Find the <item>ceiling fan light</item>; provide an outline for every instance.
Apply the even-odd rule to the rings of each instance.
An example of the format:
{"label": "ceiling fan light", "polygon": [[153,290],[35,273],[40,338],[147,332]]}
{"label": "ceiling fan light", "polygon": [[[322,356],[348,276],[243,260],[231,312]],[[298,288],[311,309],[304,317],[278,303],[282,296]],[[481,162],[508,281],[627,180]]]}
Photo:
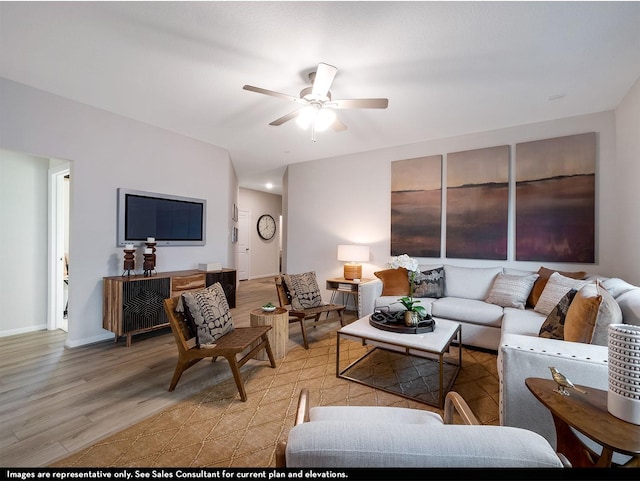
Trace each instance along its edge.
{"label": "ceiling fan light", "polygon": [[296,119],[297,125],[305,130],[309,128],[311,124],[315,121],[317,113],[316,109],[313,106],[309,105],[301,109]]}
{"label": "ceiling fan light", "polygon": [[315,122],[315,131],[323,131],[329,128],[336,118],[336,112],[330,109],[326,109],[322,108],[324,109],[319,110]]}

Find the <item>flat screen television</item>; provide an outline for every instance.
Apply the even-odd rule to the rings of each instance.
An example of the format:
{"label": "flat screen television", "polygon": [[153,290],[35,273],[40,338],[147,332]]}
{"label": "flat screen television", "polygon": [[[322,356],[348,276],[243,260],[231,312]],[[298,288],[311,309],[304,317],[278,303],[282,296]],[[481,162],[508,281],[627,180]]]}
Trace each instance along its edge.
{"label": "flat screen television", "polygon": [[118,188],[118,247],[127,244],[142,245],[149,237],[153,237],[158,246],[189,246],[205,244],[206,222],[206,199],[201,199]]}

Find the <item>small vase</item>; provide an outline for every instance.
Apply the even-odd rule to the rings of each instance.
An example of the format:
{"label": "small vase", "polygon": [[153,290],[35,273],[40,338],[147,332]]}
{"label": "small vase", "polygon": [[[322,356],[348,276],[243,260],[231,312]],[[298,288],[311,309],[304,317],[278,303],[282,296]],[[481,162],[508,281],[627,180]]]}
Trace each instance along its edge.
{"label": "small vase", "polygon": [[407,311],[404,313],[404,317],[405,325],[409,327],[416,327],[420,321],[421,320],[420,316],[418,312],[412,311]]}

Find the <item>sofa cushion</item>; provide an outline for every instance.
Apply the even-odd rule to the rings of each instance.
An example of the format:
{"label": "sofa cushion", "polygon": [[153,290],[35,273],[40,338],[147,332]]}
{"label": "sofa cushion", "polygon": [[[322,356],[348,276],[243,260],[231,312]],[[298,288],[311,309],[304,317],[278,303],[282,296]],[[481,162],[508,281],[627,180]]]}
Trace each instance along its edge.
{"label": "sofa cushion", "polygon": [[545,316],[530,309],[504,308],[504,313],[502,321],[502,334],[509,333],[518,334],[537,337],[541,326],[545,320]]}
{"label": "sofa cushion", "polygon": [[640,325],[640,288],[635,288],[620,295],[616,300],[622,312],[623,318],[623,322],[627,324]]}
{"label": "sofa cushion", "polygon": [[318,284],[317,285],[316,275],[314,271],[304,273],[300,274],[282,275],[291,296],[291,304],[293,309],[300,310],[322,306],[322,300]]}
{"label": "sofa cushion", "polygon": [[539,299],[534,308],[535,311],[548,316],[553,309],[570,289],[574,288],[578,290],[588,283],[588,281],[578,280],[567,277],[557,272],[553,272],[549,278]]}
{"label": "sofa cushion", "polygon": [[445,296],[450,297],[479,300],[483,301],[487,298],[494,280],[497,275],[503,272],[502,267],[479,268],[445,265]]}
{"label": "sofa cushion", "polygon": [[383,282],[383,287],[382,296],[405,296],[409,295],[409,288],[410,290],[408,273],[407,269],[400,267],[398,268],[392,268],[374,272],[374,275]]}
{"label": "sofa cushion", "polygon": [[451,297],[444,297],[433,302],[431,308],[433,316],[449,320],[496,327],[500,327],[503,314],[503,308],[499,306],[476,300],[470,299]]}
{"label": "sofa cushion", "polygon": [[567,312],[577,292],[577,289],[571,289],[558,303],[546,318],[544,323],[540,328],[539,337],[562,340],[564,339],[564,326]]}
{"label": "sofa cushion", "polygon": [[427,297],[436,298],[440,298],[444,296],[445,281],[444,272],[444,267],[427,270],[416,273],[414,281],[414,297],[421,298]]}
{"label": "sofa cushion", "polygon": [[532,307],[536,306],[543,291],[549,279],[554,272],[557,272],[566,277],[576,279],[583,279],[586,277],[587,273],[583,271],[570,272],[566,271],[558,271],[541,266],[537,272],[539,276],[534,285],[527,301],[527,306]]}
{"label": "sofa cushion", "polygon": [[529,294],[535,281],[538,277],[538,274],[531,274],[526,276],[514,275],[510,275],[499,273],[496,277],[491,288],[489,295],[486,300],[486,302],[504,307],[511,307],[524,309]]}
{"label": "sofa cushion", "polygon": [[589,343],[606,346],[608,338],[608,325],[613,324],[618,324],[622,322],[622,312],[610,293],[596,282],[587,284],[578,291],[567,312],[565,324],[564,340],[568,341]]}
{"label": "sofa cushion", "polygon": [[196,326],[196,345],[200,346],[212,344],[225,334],[234,330],[233,322],[228,303],[223,289],[220,283],[218,282],[204,289],[182,293],[183,306],[186,318],[191,318],[191,322]]}
{"label": "sofa cushion", "polygon": [[616,299],[622,295],[634,289],[638,289],[639,288],[621,279],[617,278],[610,278],[602,281],[602,286],[610,292],[612,296]]}

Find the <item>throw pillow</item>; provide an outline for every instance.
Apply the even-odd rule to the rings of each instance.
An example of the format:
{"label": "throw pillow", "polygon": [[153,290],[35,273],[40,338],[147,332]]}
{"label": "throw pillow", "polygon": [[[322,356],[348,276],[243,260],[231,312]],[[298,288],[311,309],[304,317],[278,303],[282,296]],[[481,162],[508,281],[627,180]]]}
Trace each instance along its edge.
{"label": "throw pillow", "polygon": [[283,276],[285,282],[291,296],[291,304],[293,309],[297,310],[301,310],[314,307],[318,307],[322,305],[322,300],[318,284],[317,283],[315,271],[311,271],[306,273],[289,275],[285,274]]}
{"label": "throw pillow", "polygon": [[419,298],[431,297],[432,298],[440,298],[444,296],[444,284],[445,280],[444,273],[444,267],[422,271],[415,274],[414,283],[414,297]]}
{"label": "throw pillow", "polygon": [[535,281],[539,277],[538,274],[531,274],[526,276],[502,274],[498,274],[492,285],[489,295],[486,300],[486,302],[504,307],[511,307],[520,309],[524,309],[526,301],[533,286]]}
{"label": "throw pillow", "polygon": [[578,290],[588,283],[588,281],[578,280],[566,277],[557,272],[553,272],[549,278],[539,299],[534,308],[534,311],[548,316],[553,309],[567,292],[571,289],[574,288]]}
{"label": "throw pillow", "polygon": [[591,283],[579,290],[570,306],[565,320],[564,339],[567,341],[587,343],[591,343],[593,336],[599,308],[603,298],[598,294],[595,283]]}
{"label": "throw pillow", "polygon": [[527,302],[527,307],[535,307],[551,275],[555,272],[557,272],[565,277],[582,280],[587,276],[587,273],[582,271],[570,272],[553,270],[541,266],[537,272],[539,276],[535,283],[529,296]]}
{"label": "throw pillow", "polygon": [[408,273],[407,269],[401,267],[397,268],[393,268],[374,272],[374,275],[383,282],[383,290],[381,296],[408,296],[410,293],[410,289]]}
{"label": "throw pillow", "polygon": [[539,333],[539,337],[553,339],[564,340],[564,326],[567,312],[577,292],[577,289],[571,289],[560,301],[546,318],[541,327]]}
{"label": "throw pillow", "polygon": [[567,313],[565,324],[565,340],[588,343],[607,346],[608,340],[608,325],[622,323],[622,312],[618,304],[610,293],[598,281],[586,285],[578,292]]}
{"label": "throw pillow", "polygon": [[232,318],[227,300],[222,285],[218,282],[206,288],[182,294],[183,306],[187,319],[191,318],[191,322],[196,326],[196,345],[201,346],[211,344],[215,344],[216,340],[234,329]]}

